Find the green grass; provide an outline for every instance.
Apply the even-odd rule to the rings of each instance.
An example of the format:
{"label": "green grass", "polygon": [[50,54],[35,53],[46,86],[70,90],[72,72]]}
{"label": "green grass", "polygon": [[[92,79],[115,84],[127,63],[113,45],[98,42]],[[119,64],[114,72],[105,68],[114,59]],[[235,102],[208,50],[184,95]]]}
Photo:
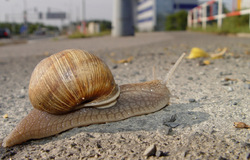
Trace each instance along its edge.
{"label": "green grass", "polygon": [[205,30],[203,30],[201,26],[197,26],[196,29],[195,27],[187,29],[193,31],[205,32],[221,34],[229,34],[246,33],[250,33],[249,24],[249,15],[242,15],[244,16],[240,16],[228,17],[224,19],[223,20],[222,27],[218,29],[216,21],[213,23],[207,24],[207,26]]}
{"label": "green grass", "polygon": [[188,30],[202,32],[214,33],[219,34],[229,34],[246,33],[250,33],[250,31],[249,26],[241,26],[237,27],[224,25],[221,27],[221,29],[217,27],[217,24],[212,24],[214,25],[207,25],[206,29],[204,29],[200,26],[195,27],[197,28],[192,27],[194,28],[188,28]]}
{"label": "green grass", "polygon": [[101,36],[110,35],[110,31],[104,31],[99,33],[93,34],[85,34],[78,32],[76,32],[68,36],[68,38],[72,39],[83,38],[99,37]]}

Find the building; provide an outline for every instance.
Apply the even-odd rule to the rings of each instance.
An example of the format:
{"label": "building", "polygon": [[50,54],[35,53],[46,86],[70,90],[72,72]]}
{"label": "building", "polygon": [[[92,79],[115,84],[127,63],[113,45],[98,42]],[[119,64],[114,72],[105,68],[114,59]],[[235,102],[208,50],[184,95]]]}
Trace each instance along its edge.
{"label": "building", "polygon": [[237,0],[237,9],[241,10],[242,9],[246,9],[250,8],[250,0]]}
{"label": "building", "polygon": [[89,22],[88,27],[88,34],[93,34],[100,33],[100,24],[98,23],[93,22]]}
{"label": "building", "polygon": [[189,10],[197,6],[198,4],[198,0],[138,0],[137,3],[135,14],[136,19],[135,20],[136,28],[140,31],[164,30],[165,26],[166,16],[170,14],[172,14],[181,10]]}

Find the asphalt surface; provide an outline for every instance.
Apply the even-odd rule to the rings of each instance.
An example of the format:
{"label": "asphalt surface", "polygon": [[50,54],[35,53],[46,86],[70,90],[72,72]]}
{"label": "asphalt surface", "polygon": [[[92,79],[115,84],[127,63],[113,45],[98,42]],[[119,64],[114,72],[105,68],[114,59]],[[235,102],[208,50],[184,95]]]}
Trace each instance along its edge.
{"label": "asphalt surface", "polygon": [[[234,122],[242,122],[250,124],[250,48],[250,38],[244,38],[187,32],[157,32],[155,33],[140,33],[133,37],[123,37],[115,38],[107,36],[94,38],[69,40],[64,38],[54,39],[31,40],[24,44],[7,45],[0,47],[0,124],[0,139],[3,139],[32,108],[28,96],[28,89],[29,79],[33,69],[38,62],[49,55],[70,48],[84,49],[95,54],[105,61],[110,68],[117,83],[121,84],[141,82],[157,79],[163,79],[174,63],[183,52],[189,53],[193,47],[198,47],[210,53],[220,52],[224,47],[228,49],[223,59],[210,60],[210,65],[200,65],[204,59],[184,59],[167,85],[172,94],[179,98],[171,97],[171,104],[165,108],[155,113],[131,118],[118,122],[76,128],[55,136],[38,140],[33,140],[11,148],[0,148],[1,159],[81,159],[146,159],[143,153],[151,145],[156,145],[156,152],[148,159],[250,159],[250,129],[238,129],[233,126]],[[126,63],[116,63],[120,60],[130,60]],[[8,118],[4,118],[4,114],[8,114]]]}

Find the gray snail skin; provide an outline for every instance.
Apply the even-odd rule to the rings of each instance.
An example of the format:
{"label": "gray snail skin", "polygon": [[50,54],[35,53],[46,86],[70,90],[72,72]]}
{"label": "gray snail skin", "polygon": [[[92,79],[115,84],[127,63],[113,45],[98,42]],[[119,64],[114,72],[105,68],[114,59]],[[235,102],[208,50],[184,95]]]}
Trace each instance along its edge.
{"label": "gray snail skin", "polygon": [[94,124],[118,121],[131,117],[155,112],[163,108],[168,105],[171,95],[166,85],[175,70],[185,55],[184,53],[177,61],[164,80],[154,80],[141,83],[127,84],[118,86],[115,82],[111,72],[105,63],[101,61],[98,57],[83,50],[69,49],[52,55],[41,61],[35,68],[30,79],[29,90],[29,98],[34,108],[30,112],[13,130],[3,141],[2,147],[10,147],[22,143],[31,139],[38,139],[54,135],[72,128]]}

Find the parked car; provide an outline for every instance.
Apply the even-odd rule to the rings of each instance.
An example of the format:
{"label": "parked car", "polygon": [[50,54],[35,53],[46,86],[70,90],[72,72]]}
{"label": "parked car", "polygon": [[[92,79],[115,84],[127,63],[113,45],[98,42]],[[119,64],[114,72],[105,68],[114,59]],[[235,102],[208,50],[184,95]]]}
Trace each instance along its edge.
{"label": "parked car", "polygon": [[7,28],[0,28],[0,38],[10,38],[11,36],[10,30]]}

